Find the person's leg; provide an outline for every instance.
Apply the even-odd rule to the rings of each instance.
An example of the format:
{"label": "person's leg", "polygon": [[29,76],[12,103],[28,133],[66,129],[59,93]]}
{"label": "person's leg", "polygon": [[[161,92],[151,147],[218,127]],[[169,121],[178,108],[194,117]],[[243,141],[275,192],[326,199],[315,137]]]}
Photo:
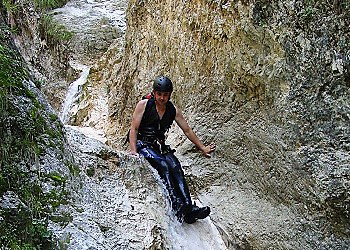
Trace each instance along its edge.
{"label": "person's leg", "polygon": [[174,180],[174,188],[178,191],[177,193],[182,201],[183,205],[183,209],[179,211],[184,217],[184,221],[189,224],[194,223],[198,219],[203,219],[207,217],[210,213],[210,208],[206,206],[207,207],[199,207],[192,203],[190,195],[188,186],[186,182],[182,168],[180,163],[176,157],[173,153],[169,153],[165,155],[166,161],[167,161],[170,168],[170,174]]}
{"label": "person's leg", "polygon": [[162,155],[156,150],[150,147],[146,147],[142,142],[138,142],[137,146],[138,146],[138,153],[145,157],[152,167],[156,169],[164,184],[165,185],[169,195],[172,207],[175,210],[180,206],[181,202],[178,198],[177,190],[174,189],[174,182],[172,178],[171,179],[170,169],[168,164],[164,156]]}
{"label": "person's leg", "polygon": [[188,186],[185,179],[183,169],[182,171],[181,165],[176,156],[172,153],[168,153],[164,155],[164,156],[169,166],[169,168],[170,174],[174,182],[174,188],[177,192],[179,196],[178,196],[181,200],[183,204],[192,204],[192,202]]}

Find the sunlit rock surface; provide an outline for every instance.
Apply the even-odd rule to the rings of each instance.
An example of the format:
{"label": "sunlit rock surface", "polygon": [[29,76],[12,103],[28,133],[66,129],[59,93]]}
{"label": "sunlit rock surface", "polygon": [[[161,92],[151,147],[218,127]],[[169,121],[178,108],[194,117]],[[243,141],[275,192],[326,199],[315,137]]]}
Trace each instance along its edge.
{"label": "sunlit rock surface", "polygon": [[111,146],[121,145],[129,125],[133,108],[144,93],[151,91],[152,81],[160,73],[169,76],[175,84],[175,91],[172,96],[173,102],[183,110],[191,125],[204,142],[214,141],[218,144],[217,151],[211,159],[200,157],[178,129],[174,129],[169,139],[188,164],[186,171],[191,187],[203,202],[213,206],[212,218],[227,234],[229,239],[244,248],[263,249],[269,248],[288,249],[349,248],[349,171],[350,167],[349,142],[350,81],[349,32],[348,6],[337,1],[330,3],[314,1],[209,1],[130,1],[127,18],[128,22],[125,51],[109,101],[111,120],[109,131]]}
{"label": "sunlit rock surface", "polygon": [[[79,78],[79,73],[69,65],[69,59],[73,58],[91,66],[90,74],[68,124],[91,127],[82,131],[87,135],[96,130],[95,139],[106,141],[113,149],[68,127],[68,141],[81,172],[71,187],[74,198],[70,204],[61,207],[61,213],[50,225],[63,248],[74,249],[94,248],[101,249],[286,249],[349,249],[349,233],[350,103],[349,7],[346,1],[323,2],[319,1],[139,1],[131,0],[128,6],[126,39],[121,33],[125,31],[125,22],[114,19],[124,15],[116,9],[127,7],[115,1],[71,1],[61,9],[52,11],[57,19],[79,34],[71,44],[58,45],[49,53],[47,43],[39,38],[36,27],[37,13],[28,7],[22,17],[11,16],[9,20],[28,31],[19,34],[16,41],[34,73],[44,79],[56,79],[43,88],[56,111],[60,109],[70,83]],[[127,150],[123,144],[135,105],[145,93],[151,91],[152,79],[159,74],[169,75],[176,87],[171,100],[182,109],[190,124],[205,143],[216,141],[217,150],[210,159],[200,156],[178,128],[174,127],[169,136],[170,145],[175,148],[182,163],[192,194],[198,203],[212,207],[211,217],[193,225],[180,225],[170,213],[162,189],[148,165],[129,158],[125,153],[116,152],[115,148]],[[42,163],[48,172],[57,165],[53,154]],[[15,200],[10,192],[3,201]],[[100,20],[99,13],[110,13]]]}
{"label": "sunlit rock surface", "polygon": [[54,233],[58,240],[60,247],[67,249],[170,249],[208,249],[223,250],[227,248],[218,230],[209,218],[193,225],[187,225],[179,223],[170,210],[161,183],[158,176],[143,159],[139,159],[113,150],[97,140],[88,137],[82,134],[77,127],[66,126],[68,144],[74,153],[76,164],[80,167],[79,178],[80,187],[72,192],[72,202],[65,206],[61,206],[60,215],[61,220],[51,223],[50,228]]}

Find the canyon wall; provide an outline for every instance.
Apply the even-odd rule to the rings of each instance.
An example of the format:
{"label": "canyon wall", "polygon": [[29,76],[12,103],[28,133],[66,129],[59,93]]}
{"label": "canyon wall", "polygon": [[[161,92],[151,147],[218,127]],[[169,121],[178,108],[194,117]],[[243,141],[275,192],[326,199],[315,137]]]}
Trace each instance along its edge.
{"label": "canyon wall", "polygon": [[105,79],[114,83],[110,91],[109,107],[111,125],[108,129],[111,145],[121,148],[123,140],[129,126],[133,109],[142,95],[151,90],[152,80],[159,74],[169,75],[175,85],[172,100],[184,113],[190,124],[205,143],[217,142],[217,151],[210,160],[200,156],[177,128],[173,128],[169,136],[169,140],[185,164],[186,174],[194,194],[213,208],[212,218],[231,240],[244,247],[256,249],[276,248],[331,249],[335,247],[344,248],[349,245],[349,169],[350,165],[349,146],[349,90],[350,84],[349,3],[345,1],[213,1],[206,0],[187,1],[130,1],[127,17],[128,28],[126,36],[124,57],[110,78]]}
{"label": "canyon wall", "polygon": [[[112,11],[111,18],[99,18],[98,10],[107,6],[124,11],[125,1],[85,1],[74,0],[58,9],[39,11],[33,1],[20,1],[14,5],[1,6],[1,61],[1,72],[7,72],[3,66],[8,58],[18,57],[14,43],[9,43],[11,35],[26,63],[19,59],[8,64],[11,77],[20,76],[12,86],[7,78],[1,82],[1,132],[5,139],[1,146],[2,170],[16,168],[28,181],[24,188],[36,192],[29,197],[46,199],[39,208],[38,221],[29,219],[28,228],[46,228],[38,235],[39,243],[27,239],[32,244],[51,244],[46,237],[48,228],[53,234],[49,236],[62,248],[78,249],[92,247],[103,249],[118,247],[128,249],[177,249],[183,247],[195,249],[196,240],[211,246],[218,244],[220,249],[349,249],[350,97],[349,4],[346,0],[329,1],[268,1],[264,0],[222,1],[199,0],[191,1],[130,0],[127,12],[127,28],[124,41],[124,23],[116,21],[123,13]],[[167,138],[182,163],[193,197],[197,202],[212,207],[210,219],[190,225],[180,225],[169,213],[165,198],[147,166],[113,150],[128,150],[124,142],[135,104],[151,89],[153,79],[160,74],[169,75],[175,86],[171,99],[183,112],[189,123],[204,143],[216,142],[217,150],[210,159],[201,156],[175,125]],[[80,134],[70,127],[63,128],[55,112],[59,111],[69,84],[79,73],[70,65],[71,60],[91,66],[90,75],[70,124],[104,129],[112,149]],[[7,226],[22,215],[10,217],[30,203],[24,193],[15,190],[1,177],[1,229],[7,243],[13,240]],[[59,32],[50,34],[42,18],[49,13]],[[49,106],[37,87],[41,87],[54,109]],[[7,171],[8,176],[16,181],[17,172]],[[213,237],[211,221],[220,234]],[[5,153],[14,156],[5,162]]]}

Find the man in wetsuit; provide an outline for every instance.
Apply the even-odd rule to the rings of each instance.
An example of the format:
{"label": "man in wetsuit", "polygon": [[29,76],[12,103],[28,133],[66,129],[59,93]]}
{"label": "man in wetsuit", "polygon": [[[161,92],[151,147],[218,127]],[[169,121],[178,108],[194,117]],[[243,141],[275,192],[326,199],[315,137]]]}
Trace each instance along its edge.
{"label": "man in wetsuit", "polygon": [[134,112],[129,135],[130,148],[131,154],[137,156],[139,154],[145,157],[153,167],[157,170],[169,193],[172,207],[180,222],[194,223],[198,219],[203,219],[209,215],[210,211],[210,207],[199,207],[192,203],[188,187],[185,180],[183,171],[178,160],[174,155],[174,151],[169,146],[165,144],[165,133],[170,127],[174,120],[180,127],[188,138],[202,151],[205,156],[209,157],[216,147],[213,143],[207,146],[204,146],[189,126],[180,109],[176,108],[169,100],[173,90],[173,86],[171,80],[164,76],[159,76],[154,80],[152,98],[142,100],[137,104]]}

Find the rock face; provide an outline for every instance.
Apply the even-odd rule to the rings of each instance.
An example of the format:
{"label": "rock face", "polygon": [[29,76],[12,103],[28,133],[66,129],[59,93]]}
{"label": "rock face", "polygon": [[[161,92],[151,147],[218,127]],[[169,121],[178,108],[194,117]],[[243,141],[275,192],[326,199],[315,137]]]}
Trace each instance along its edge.
{"label": "rock face", "polygon": [[64,130],[57,116],[40,91],[34,84],[30,73],[18,52],[10,36],[11,32],[0,14],[0,97],[1,101],[0,110],[0,133],[2,138],[0,146],[0,248],[5,249],[38,248],[49,249],[53,247],[51,234],[47,229],[48,220],[52,220],[51,215],[56,211],[58,206],[68,202],[67,188],[67,179],[73,187],[73,178],[70,167],[73,161],[69,149],[65,147]]}
{"label": "rock face", "polygon": [[74,202],[60,207],[60,213],[68,215],[68,220],[52,221],[49,226],[58,240],[61,249],[161,249],[207,249],[223,250],[227,249],[218,231],[209,219],[195,225],[183,225],[179,223],[169,209],[160,179],[143,159],[138,159],[113,150],[97,140],[84,136],[74,127],[67,126],[67,141],[74,154],[77,166],[79,166],[80,187],[73,190],[72,197]]}
{"label": "rock face", "polygon": [[[123,40],[126,27],[125,18],[125,12],[128,2],[124,0],[104,1],[87,1],[74,0],[70,1],[60,0],[46,3],[41,2],[19,0],[13,9],[7,7],[6,19],[12,29],[16,29],[14,36],[16,44],[30,69],[40,83],[42,89],[56,112],[60,112],[65,99],[66,93],[71,83],[79,77],[80,69],[76,64],[82,64],[92,67],[107,52],[111,50],[116,41]],[[92,90],[89,81],[84,88],[85,92],[79,99],[80,104],[75,103],[75,115],[69,120],[69,124],[80,124],[98,127],[103,127],[105,123],[96,125],[99,120],[107,120],[96,113],[102,113],[107,117],[103,102],[107,102],[106,91],[108,87],[104,83]],[[54,5],[49,7],[50,3]]]}
{"label": "rock face", "polygon": [[127,18],[128,24],[124,57],[118,69],[119,73],[111,90],[109,103],[111,118],[109,133],[113,146],[121,142],[130,123],[132,111],[140,97],[151,88],[152,79],[159,74],[165,74],[173,80],[175,88],[172,98],[173,102],[183,110],[191,125],[204,142],[215,141],[219,146],[212,160],[204,159],[193,152],[190,143],[182,138],[178,129],[172,130],[169,139],[188,163],[187,173],[192,189],[199,195],[200,199],[213,207],[212,217],[232,242],[236,242],[243,248],[264,249],[269,248],[328,249],[349,247],[349,172],[350,168],[349,141],[350,78],[349,29],[349,4],[345,1],[322,3],[318,1],[130,1]]}
{"label": "rock face", "polygon": [[[131,158],[123,153],[115,151],[97,140],[83,135],[83,133],[91,135],[92,128],[64,127],[40,90],[28,78],[36,79],[20,58],[10,38],[11,31],[0,15],[0,40],[1,77],[0,92],[1,99],[0,112],[0,131],[4,138],[0,146],[1,152],[0,165],[0,248],[22,248],[29,247],[47,249],[164,249],[176,249],[226,249],[225,241],[221,237],[222,232],[217,229],[209,218],[195,225],[183,225],[178,222],[170,211],[162,185],[157,175],[143,160]],[[122,51],[115,46],[123,42],[119,38],[99,63],[99,68],[105,63],[118,60],[115,51]],[[26,48],[21,47],[20,52],[25,54]],[[32,49],[28,40],[28,48],[35,50],[35,43]],[[94,85],[94,93],[100,85]],[[95,138],[102,139],[99,135],[94,134]],[[39,58],[43,64],[46,58]],[[21,18],[17,23],[24,22]],[[109,62],[108,55],[112,58]],[[82,125],[84,121],[77,124]]]}
{"label": "rock face", "polygon": [[99,72],[99,75],[109,74],[104,67],[105,62],[108,61],[109,55],[113,54],[113,60],[120,60],[117,56],[118,51],[122,48],[126,28],[125,17],[127,5],[127,0],[99,1],[88,1],[74,0],[68,2],[64,7],[55,9],[51,11],[56,21],[65,27],[74,34],[72,38],[69,42],[70,56],[72,60],[91,67],[89,78],[82,88],[82,94],[78,97],[71,110],[71,118],[66,122],[73,125],[92,127],[99,130],[103,133],[104,128],[106,125],[108,114],[108,92],[110,81],[97,82],[94,72]]}
{"label": "rock face", "polygon": [[56,21],[63,25],[74,34],[70,42],[70,47],[73,52],[72,57],[82,63],[89,64],[94,63],[94,59],[99,59],[107,50],[112,42],[117,38],[123,36],[126,28],[125,17],[125,13],[127,5],[127,1],[123,0],[101,1],[88,1],[75,0],[70,1],[61,8],[57,8],[51,11]]}
{"label": "rock face", "polygon": [[[62,38],[62,35],[68,34],[68,31],[54,21],[48,13],[50,7],[38,6],[32,1],[21,1],[16,2],[13,9],[7,7],[7,11],[6,16],[7,22],[12,29],[17,31],[13,35],[16,44],[32,73],[40,83],[43,91],[50,101],[54,109],[58,111],[64,98],[68,83],[75,78],[76,72],[69,65],[70,56],[69,39]],[[51,87],[55,85],[56,93],[50,92]],[[54,1],[56,3],[64,4],[65,0]]]}
{"label": "rock face", "polygon": [[[204,142],[216,141],[217,150],[210,159],[200,156],[176,126],[170,131],[168,140],[183,164],[191,191],[196,201],[212,208],[211,218],[192,225],[180,225],[169,212],[165,197],[148,166],[141,162],[134,162],[125,155],[77,132],[69,126],[66,133],[39,91],[28,79],[15,88],[24,92],[7,98],[15,112],[13,116],[8,116],[7,106],[0,105],[1,128],[7,142],[11,141],[30,156],[27,161],[20,162],[15,146],[10,151],[15,160],[9,163],[28,175],[29,190],[39,190],[40,197],[48,197],[48,202],[42,206],[44,220],[33,221],[34,228],[48,225],[61,249],[330,249],[347,249],[350,245],[349,238],[350,129],[349,125],[350,93],[349,15],[350,7],[347,1],[267,1],[263,0],[247,1],[148,1],[130,0],[127,14],[128,27],[124,41],[122,23],[118,23],[113,16],[100,19],[93,10],[92,3],[97,4],[96,10],[102,11],[105,7],[125,9],[125,1],[86,1],[73,0],[62,8],[53,10],[53,20],[62,21],[68,31],[76,32],[80,35],[64,42],[53,41],[40,27],[41,15],[30,1],[20,1],[20,12],[6,12],[7,21],[20,29],[15,36],[18,48],[36,77],[45,81],[44,91],[57,112],[64,98],[65,91],[78,74],[68,63],[73,58],[92,67],[76,112],[69,123],[105,129],[111,147],[123,149],[124,136],[129,127],[132,111],[140,97],[151,89],[152,79],[159,74],[168,75],[176,86],[171,100],[185,113],[189,123]],[[11,215],[28,216],[25,193],[2,188],[8,183],[1,180],[0,219],[1,239],[11,240]],[[12,128],[29,129],[28,138],[12,132]],[[14,135],[25,140],[28,145],[8,139]],[[47,239],[45,230],[40,237],[44,245]],[[80,29],[73,20],[80,20],[84,27]],[[7,96],[1,81],[1,97]],[[3,154],[11,143],[1,148]],[[110,125],[104,125],[108,116]],[[107,96],[109,109],[105,107]],[[66,190],[72,194],[67,198]]]}

